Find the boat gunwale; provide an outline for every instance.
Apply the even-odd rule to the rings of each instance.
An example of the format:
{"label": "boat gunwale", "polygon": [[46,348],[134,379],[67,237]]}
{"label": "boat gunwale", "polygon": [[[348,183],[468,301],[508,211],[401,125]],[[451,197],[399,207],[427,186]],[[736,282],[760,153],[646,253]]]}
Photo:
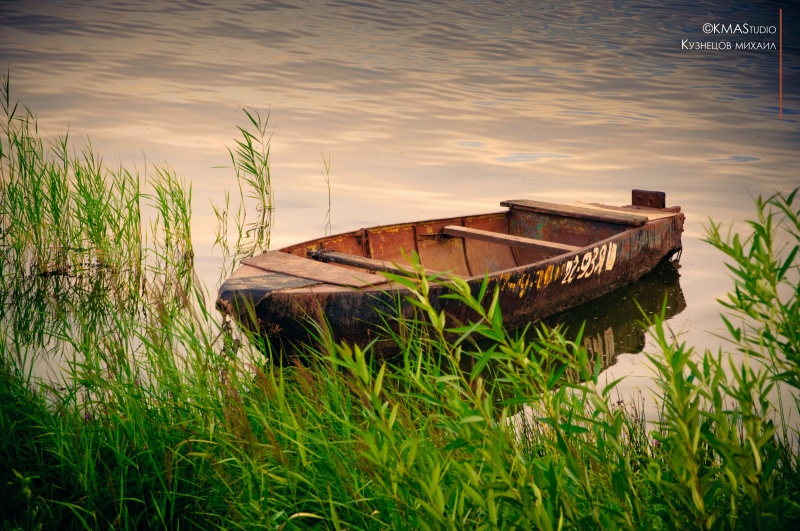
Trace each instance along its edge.
{"label": "boat gunwale", "polygon": [[[611,243],[615,240],[623,240],[630,237],[632,233],[639,232],[652,225],[670,223],[676,216],[683,215],[676,212],[673,216],[650,220],[643,225],[627,229],[606,238],[571,251],[531,263],[479,275],[463,276],[454,275],[446,271],[440,271],[433,275],[428,275],[444,282],[452,275],[460,278],[469,283],[481,281],[485,278],[490,279],[541,268],[568,260],[572,260],[575,256],[583,254],[594,248]],[[359,288],[326,283],[322,283],[306,287],[291,288],[274,292],[275,294],[296,295],[311,293],[323,286],[330,286],[328,293],[342,292],[346,293],[357,292],[369,293],[384,292],[410,292],[409,288],[396,283],[387,278],[387,282],[381,284]],[[399,264],[395,262],[389,262],[400,268],[408,271],[410,279],[414,271],[410,264]],[[459,219],[457,218],[443,218],[442,221],[449,219]],[[381,271],[375,275],[384,275]],[[285,252],[282,248],[276,251]],[[422,221],[418,223],[426,223],[429,221]],[[390,227],[394,225],[386,225]]]}
{"label": "boat gunwale", "polygon": [[510,210],[488,212],[484,213],[428,219],[408,222],[393,223],[382,225],[377,225],[353,230],[312,239],[285,246],[275,250],[287,253],[287,249],[298,249],[310,247],[314,245],[319,246],[322,242],[347,237],[354,237],[361,236],[367,231],[394,229],[398,229],[410,227],[414,227],[425,224],[433,224],[443,222],[450,220],[463,220],[471,218],[475,218],[490,217],[500,215],[508,215],[510,211]]}
{"label": "boat gunwale", "polygon": [[[452,216],[414,221],[371,226],[312,239],[284,246],[274,250],[291,254],[295,254],[289,249],[305,249],[316,246],[316,250],[325,250],[322,246],[325,241],[331,241],[343,238],[352,237],[364,237],[368,231],[395,229],[399,229],[429,224],[435,224],[453,220],[458,220],[464,223],[464,220],[478,218],[486,218],[500,215],[509,216],[513,210],[513,206],[505,210],[456,216]],[[639,207],[631,206],[631,212],[635,212],[650,211],[665,214],[665,216],[653,219],[648,219],[644,224],[637,226],[633,226],[615,234],[617,235],[628,230],[633,230],[640,229],[655,221],[661,221],[667,219],[673,219],[676,215],[683,214],[679,211],[674,211],[670,210],[678,207],[657,208]],[[601,220],[591,220],[573,216],[566,212],[560,214],[552,212],[543,215],[560,216],[576,220],[583,223],[608,222]],[[605,205],[586,203],[586,205],[592,205],[587,208],[595,208],[621,211],[627,207],[616,207]],[[596,243],[583,246],[573,252],[578,252],[582,249],[596,245]],[[444,236],[436,234],[427,236]],[[510,233],[497,233],[502,234],[510,235]],[[364,256],[364,258],[377,258]],[[383,260],[391,263],[395,263],[387,260]],[[471,277],[461,277],[464,278],[473,278]],[[564,206],[573,206],[565,204]]]}

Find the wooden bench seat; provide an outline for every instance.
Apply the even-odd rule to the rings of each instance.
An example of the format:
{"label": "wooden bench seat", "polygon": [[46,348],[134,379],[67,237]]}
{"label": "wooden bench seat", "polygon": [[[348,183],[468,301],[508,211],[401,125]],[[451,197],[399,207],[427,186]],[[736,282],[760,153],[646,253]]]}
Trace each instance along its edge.
{"label": "wooden bench seat", "polygon": [[466,238],[470,238],[483,241],[515,247],[548,251],[559,251],[561,254],[576,251],[581,249],[581,247],[540,240],[471,228],[451,225],[443,227],[443,232],[451,236]]}
{"label": "wooden bench seat", "polygon": [[551,215],[555,215],[588,220],[637,227],[641,226],[647,223],[648,219],[647,215],[641,215],[573,205],[565,205],[529,200],[508,200],[500,203],[501,206]]}
{"label": "wooden bench seat", "polygon": [[[390,262],[358,256],[356,255],[325,250],[319,251],[310,251],[308,254],[310,258],[324,262],[333,263],[366,269],[371,271],[386,272],[406,276],[415,274],[410,264],[407,268],[403,268]],[[426,274],[440,274],[440,272],[426,269]]]}
{"label": "wooden bench seat", "polygon": [[388,281],[381,275],[375,275],[355,270],[343,268],[279,251],[270,251],[245,259],[242,263],[268,272],[279,273],[291,276],[335,285],[359,288],[383,284]]}

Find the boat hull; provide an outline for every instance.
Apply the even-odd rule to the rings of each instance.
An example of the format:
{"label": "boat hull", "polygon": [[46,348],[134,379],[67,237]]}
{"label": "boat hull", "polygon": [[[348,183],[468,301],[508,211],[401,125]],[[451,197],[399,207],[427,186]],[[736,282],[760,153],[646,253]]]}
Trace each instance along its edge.
{"label": "boat hull", "polygon": [[[571,216],[551,215],[543,222],[540,213],[510,209],[510,212],[375,228],[373,233],[400,234],[409,226],[414,226],[416,245],[424,266],[434,269],[458,270],[462,253],[467,264],[461,274],[476,296],[486,281],[489,294],[497,290],[504,323],[509,328],[519,327],[581,304],[634,281],[680,250],[684,216],[676,211],[630,228],[595,220],[578,220]],[[218,307],[248,328],[284,348],[314,340],[314,322],[327,327],[337,341],[362,344],[385,337],[386,316],[413,316],[413,306],[405,299],[410,293],[405,287],[385,281],[382,274],[341,266],[344,274],[360,275],[356,287],[330,283],[336,281],[310,273],[298,273],[294,262],[307,259],[316,249],[331,247],[356,252],[377,254],[374,249],[363,250],[365,245],[375,245],[375,235],[367,244],[357,239],[359,234],[370,236],[364,230],[301,244],[265,254],[261,270],[257,256],[221,287]],[[557,250],[550,253],[491,243],[470,247],[473,241],[444,235],[448,228],[492,225],[504,216],[505,230],[523,240],[545,236],[561,241],[571,251]],[[466,306],[453,299],[443,297],[448,291],[446,284],[432,283],[430,289],[430,302],[437,312],[444,311],[454,325],[472,320],[476,317]],[[484,249],[480,262],[487,270],[478,275],[468,257],[479,248]],[[275,266],[270,259],[297,257],[289,266]],[[425,245],[439,246],[439,254],[426,253]],[[514,263],[502,256],[501,250],[512,252]],[[527,264],[515,265],[525,259],[524,252],[532,253]],[[407,246],[393,251],[401,255],[410,251]],[[456,256],[457,262],[447,262],[442,256]],[[402,267],[403,261],[391,260]],[[585,243],[580,247],[569,243]]]}

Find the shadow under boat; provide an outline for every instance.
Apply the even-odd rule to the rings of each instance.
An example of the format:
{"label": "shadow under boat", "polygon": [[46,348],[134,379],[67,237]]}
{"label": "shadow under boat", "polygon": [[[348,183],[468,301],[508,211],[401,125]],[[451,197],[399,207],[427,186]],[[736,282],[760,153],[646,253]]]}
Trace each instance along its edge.
{"label": "shadow under boat", "polygon": [[645,348],[647,330],[644,322],[660,314],[664,306],[664,318],[669,319],[681,313],[686,307],[686,301],[680,285],[679,262],[663,261],[654,270],[635,282],[567,311],[546,318],[542,322],[550,327],[561,326],[562,332],[568,340],[575,341],[582,324],[584,327],[581,342],[588,352],[592,363],[601,363],[601,368],[605,369],[613,365],[617,356],[621,354],[642,352]]}
{"label": "shadow under boat", "polygon": [[[569,341],[577,341],[579,331],[583,328],[580,342],[588,351],[589,371],[593,372],[599,362],[601,371],[613,366],[618,355],[642,353],[646,345],[647,327],[645,323],[664,311],[663,319],[670,319],[681,313],[686,307],[686,301],[680,285],[679,262],[666,260],[639,280],[577,307],[549,317],[524,329],[531,340],[536,339],[539,326],[543,324],[550,328],[560,327],[561,334]],[[460,369],[468,374],[476,360],[470,356],[461,357]],[[494,381],[495,370],[491,361],[484,376],[487,381]],[[487,349],[491,343],[487,340],[479,340],[478,346]]]}

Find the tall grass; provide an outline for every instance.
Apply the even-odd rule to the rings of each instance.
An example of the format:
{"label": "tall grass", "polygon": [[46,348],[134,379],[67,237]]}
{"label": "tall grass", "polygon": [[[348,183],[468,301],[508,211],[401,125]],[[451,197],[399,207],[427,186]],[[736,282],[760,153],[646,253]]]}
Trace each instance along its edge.
{"label": "tall grass", "polygon": [[[165,168],[151,176],[154,194],[142,194],[136,177],[69,152],[67,139],[47,147],[38,138],[32,114],[8,113],[4,132],[2,162],[3,311],[0,344],[0,517],[6,529],[182,528],[269,529],[318,528],[343,529],[790,528],[800,521],[800,484],[794,426],[781,436],[774,421],[773,385],[795,385],[798,368],[792,361],[792,332],[797,330],[796,246],[785,253],[759,236],[767,224],[798,242],[794,194],[758,201],[752,236],[721,238],[712,224],[708,239],[745,271],[727,303],[730,311],[748,316],[745,325],[728,316],[732,337],[747,355],[775,356],[776,367],[732,363],[726,354],[698,353],[672,339],[660,317],[651,324],[660,351],[650,355],[663,414],[655,423],[644,421],[641,403],[618,400],[614,383],[605,386],[580,339],[568,341],[556,330],[540,327],[533,336],[506,332],[495,294],[484,289],[476,298],[458,278],[430,279],[417,263],[417,278],[393,277],[411,288],[418,315],[391,327],[401,355],[395,360],[377,361],[367,346],[339,344],[319,327],[320,343],[304,352],[304,362],[282,365],[263,356],[259,338],[243,336],[211,314],[191,279],[190,192]],[[431,282],[446,282],[455,298],[473,308],[480,318],[458,328],[432,309],[427,293]],[[53,345],[68,345],[63,382],[41,381],[23,368],[23,352],[49,356]],[[786,310],[756,311],[748,286],[766,298],[774,288]],[[60,213],[45,204],[50,175],[56,175]],[[150,227],[142,224],[141,203],[151,204],[158,214]],[[47,232],[56,215],[64,231]],[[27,207],[25,225],[13,214]],[[124,217],[110,222],[108,207]]]}
{"label": "tall grass", "polygon": [[[104,334],[104,328],[116,326],[116,313],[135,319],[168,296],[181,297],[181,293],[193,290],[193,254],[190,229],[191,193],[169,167],[153,167],[147,181],[153,190],[150,194],[142,192],[140,176],[124,168],[108,168],[86,140],[77,151],[72,148],[67,135],[45,142],[40,135],[37,120],[30,110],[11,103],[9,78],[6,74],[0,84],[0,99],[5,113],[0,144],[0,249],[2,260],[2,281],[0,285],[0,314],[4,328],[17,341],[20,330],[27,330],[25,340],[19,343],[19,350],[33,355],[38,349],[61,351],[66,342],[56,339],[70,332],[93,336]],[[155,212],[154,219],[144,228],[143,209]],[[24,349],[32,335],[39,338],[30,349]]]}
{"label": "tall grass", "polygon": [[[240,260],[269,249],[271,230],[273,225],[274,199],[271,181],[270,150],[271,135],[267,134],[269,115],[264,119],[256,110],[243,109],[248,121],[248,127],[237,127],[242,137],[234,140],[235,149],[227,148],[237,180],[238,196],[233,217],[235,241],[229,234],[229,213],[232,207],[229,194],[226,190],[224,205],[212,205],[218,224],[215,245],[221,248],[225,260],[221,269],[221,279],[228,277]],[[255,209],[257,215],[248,214],[248,202],[251,210]]]}

